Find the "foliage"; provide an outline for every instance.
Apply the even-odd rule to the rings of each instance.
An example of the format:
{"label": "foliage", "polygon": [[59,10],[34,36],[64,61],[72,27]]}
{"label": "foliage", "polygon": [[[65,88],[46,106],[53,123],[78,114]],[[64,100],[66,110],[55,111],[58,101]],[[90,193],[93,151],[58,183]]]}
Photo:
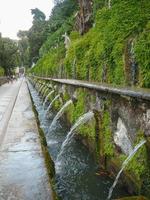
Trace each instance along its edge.
{"label": "foliage", "polygon": [[20,61],[19,58],[18,47],[16,42],[8,38],[4,38],[0,37],[0,66],[3,67],[5,75],[8,75],[12,73],[13,68],[14,68],[18,65]]}
{"label": "foliage", "polygon": [[59,29],[62,25],[63,24],[67,22],[68,20],[73,14],[77,7],[77,2],[73,0],[66,0],[62,1],[58,1],[54,8],[53,9],[48,23],[49,25],[49,30],[48,28],[49,33],[53,32],[53,33]]}
{"label": "foliage", "polygon": [[78,89],[76,92],[77,98],[78,100],[76,104],[75,103],[75,107],[72,117],[72,121],[73,123],[82,115],[86,112],[85,109],[85,99],[87,95],[87,93],[85,93],[82,89]]}
{"label": "foliage", "polygon": [[[77,97],[77,102],[73,105],[69,106],[68,110],[67,111],[68,118],[70,123],[74,124],[79,118],[80,117],[87,112],[85,103],[85,99],[89,96],[88,95],[87,91],[84,91],[84,89],[77,89],[75,93],[76,93]],[[80,126],[78,130],[80,135],[85,136],[90,139],[95,139],[95,120],[93,120],[95,119],[91,120],[87,123]],[[67,93],[65,96],[67,97]]]}
{"label": "foliage", "polygon": [[[63,45],[63,40],[62,36],[63,32],[67,32],[70,33],[71,42],[71,45],[62,59],[63,65],[64,77],[110,83],[116,85],[122,84],[123,85],[128,84],[126,85],[134,84],[128,78],[132,72],[132,66],[127,66],[131,59],[130,51],[133,51],[138,67],[139,77],[138,84],[143,87],[150,87],[149,58],[149,43],[150,39],[149,34],[149,24],[150,12],[149,14],[150,1],[146,0],[133,1],[127,0],[122,1],[120,0],[116,0],[112,1],[111,9],[108,9],[108,6],[104,0],[99,1],[95,0],[93,7],[95,13],[93,16],[95,26],[92,27],[89,32],[82,36],[80,36],[73,31],[71,34],[70,32],[73,28],[73,14],[77,8],[77,4],[75,9],[72,8],[68,15],[66,11],[71,5],[71,1],[67,0],[65,1],[58,1],[52,12],[49,22],[49,35],[46,42],[42,46],[40,50],[40,55],[48,59],[48,57],[44,55],[46,54],[50,56],[49,52],[54,48],[58,48]],[[58,69],[58,63],[56,66],[52,66],[53,70],[48,68],[49,76],[57,73]],[[134,41],[133,50],[128,45],[129,41]],[[71,23],[68,24],[67,19],[71,19]],[[67,4],[66,10],[62,8]],[[60,22],[61,17],[64,19]],[[75,34],[75,38],[71,36]]]}
{"label": "foliage", "polygon": [[[43,20],[38,21],[34,15],[33,25],[29,31],[28,35],[30,55],[30,62],[34,63],[32,62],[35,61],[36,63],[40,56],[41,59],[36,66],[35,69],[41,66],[44,61],[44,64],[49,63],[49,57],[51,54],[52,58],[50,58],[52,65],[50,65],[46,66],[46,69],[37,69],[38,73],[47,71],[46,75],[47,74],[51,74],[51,72],[55,70],[55,75],[58,68],[58,66],[62,65],[62,61],[65,57],[64,48],[65,48],[63,43],[64,39],[63,37],[64,33],[70,34],[71,30],[73,29],[74,19],[73,13],[74,13],[77,8],[77,2],[72,0],[66,0],[62,1],[56,1],[55,7],[53,9],[50,17],[48,21],[45,22],[44,17]],[[61,55],[57,52],[62,52],[62,57]],[[32,9],[32,13],[35,15],[35,13]],[[55,64],[56,70],[54,67],[54,62]],[[50,69],[51,67],[55,69]],[[61,61],[60,58],[61,57]]]}
{"label": "foliage", "polygon": [[[38,61],[36,66],[31,70],[35,73],[39,75],[46,76],[49,74],[50,74],[54,77],[58,77],[59,76],[59,72],[58,74],[60,68],[62,64],[62,60],[64,57],[64,46],[57,48],[55,48],[51,49],[48,54],[47,54],[44,56]],[[57,67],[57,72],[56,70]]]}
{"label": "foliage", "polygon": [[99,10],[99,9],[104,7],[106,3],[105,0],[93,0],[93,19],[95,20],[97,10]]}
{"label": "foliage", "polygon": [[44,13],[37,8],[33,9],[31,9],[31,13],[33,16],[34,21],[32,22],[35,23],[37,21],[44,21],[46,17]]}
{"label": "foliage", "polygon": [[114,150],[112,134],[110,124],[111,124],[110,117],[110,113],[108,111],[104,111],[103,115],[102,124],[102,129],[104,141],[104,154],[111,157],[112,155],[113,157]]}
{"label": "foliage", "polygon": [[[104,82],[119,85],[131,84],[127,77],[131,74],[131,52],[131,50],[138,66],[139,76],[138,84],[142,87],[150,87],[150,52],[149,48],[150,44],[150,11],[149,13],[150,4],[150,0],[113,0],[112,3],[111,9],[109,9],[104,0],[95,0],[93,9],[94,9],[93,19],[94,25],[85,35],[81,36],[73,30],[73,26],[74,20],[73,16],[76,9],[72,8],[69,0],[57,1],[57,2],[48,23],[49,25],[47,29],[48,36],[40,48],[40,58],[36,65],[32,70],[32,72],[38,75],[54,77],[58,77],[73,78],[92,81]],[[106,108],[102,114],[101,125],[101,131],[102,131],[104,154],[108,157],[115,159],[114,147],[111,128],[111,122],[110,111]],[[146,146],[142,146],[127,167],[127,171],[139,182],[144,179],[143,175],[148,173],[146,150]],[[69,114],[68,114],[70,122],[73,123],[82,115],[86,112],[88,107],[85,103],[87,98],[87,92],[82,89],[78,89],[77,94],[78,101],[73,105],[69,107]],[[79,129],[79,133],[89,138],[95,138],[94,120],[92,122],[82,126]],[[66,32],[70,34],[71,44],[69,49],[65,50],[62,35]],[[56,101],[55,108],[61,107]],[[117,161],[121,162],[121,157],[119,157]],[[139,143],[141,137],[135,142]],[[62,6],[67,5],[66,9]],[[133,42],[133,46],[129,45]]]}
{"label": "foliage", "polygon": [[46,40],[47,36],[46,30],[47,26],[47,24],[45,20],[45,15],[40,10],[36,8],[37,9],[32,9],[33,20],[33,24],[28,33],[29,50],[30,60],[31,65],[32,63],[37,61],[39,57],[39,50],[41,47],[44,41]]}
{"label": "foliage", "polygon": [[95,120],[93,119],[89,121],[88,124],[84,125],[82,125],[80,126],[79,131],[82,136],[85,136],[89,139],[93,139],[91,140],[95,141]]}
{"label": "foliage", "polygon": [[49,52],[51,49],[52,48],[56,48],[63,45],[64,40],[63,36],[65,32],[70,33],[73,27],[73,17],[71,17],[63,24],[62,25],[62,26],[54,32],[52,32],[52,33],[48,35],[47,39],[40,49],[39,53],[41,58],[44,54],[45,54]]}
{"label": "foliage", "polygon": [[[134,156],[130,162],[129,163],[127,167],[127,169],[128,171],[133,173],[135,174],[137,179],[140,180],[142,177],[146,172],[147,169],[148,171],[147,160],[147,154],[146,147],[147,146],[143,145]],[[143,139],[144,135],[141,131],[138,134],[135,144],[136,145]]]}
{"label": "foliage", "polygon": [[145,165],[147,161],[145,159],[141,158],[141,155],[145,155],[146,151],[145,147],[141,147],[141,148],[138,152],[134,157],[130,163],[129,164],[127,168],[128,170],[128,171],[132,172],[130,171],[134,172],[134,173],[139,180],[141,179],[141,175],[145,172]]}
{"label": "foliage", "polygon": [[92,29],[85,35],[79,39],[75,40],[70,48],[67,53],[66,63],[66,67],[71,78],[71,68],[74,58],[76,58],[77,71],[76,73],[78,79],[87,79],[92,80],[103,81],[104,65],[106,69],[105,70],[106,76],[105,81],[109,83],[120,84],[125,84],[125,70],[124,72],[125,65],[123,57],[124,53],[124,49],[127,41],[129,37],[134,37],[140,33],[148,20],[149,16],[149,12],[147,8],[147,1],[140,2],[127,0],[125,1],[118,1],[113,5],[111,10],[105,7],[101,9],[97,12],[96,22],[96,26]]}
{"label": "foliage", "polygon": [[48,25],[47,30],[48,36],[46,41],[42,46],[40,50],[40,56],[42,56],[47,53],[52,48],[59,47],[57,46],[62,45],[64,39],[62,37],[66,31],[67,34],[71,34],[70,33],[73,28],[74,24],[74,17],[73,15],[75,11],[77,8],[77,2],[72,0],[66,0],[64,1],[58,1],[52,11],[50,18],[47,23]]}
{"label": "foliage", "polygon": [[17,35],[19,37],[18,46],[20,57],[21,66],[25,66],[23,67],[27,66],[28,68],[29,64],[29,44],[27,34],[29,33],[26,31],[22,31],[20,30]]}
{"label": "foliage", "polygon": [[0,69],[0,76],[4,76],[4,70],[1,66]]}
{"label": "foliage", "polygon": [[136,55],[137,60],[140,66],[140,73],[141,85],[145,87],[150,87],[150,55],[150,25],[150,21],[149,21],[146,26],[142,33],[141,33],[137,39],[135,47]]}

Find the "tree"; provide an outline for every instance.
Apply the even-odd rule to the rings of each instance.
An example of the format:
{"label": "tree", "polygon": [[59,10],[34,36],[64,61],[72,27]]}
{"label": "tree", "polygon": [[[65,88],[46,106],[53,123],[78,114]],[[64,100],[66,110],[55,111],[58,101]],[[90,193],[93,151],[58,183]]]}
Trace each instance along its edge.
{"label": "tree", "polygon": [[52,11],[49,21],[48,20],[49,33],[57,31],[62,25],[64,23],[69,19],[67,18],[70,18],[77,9],[78,5],[77,1],[71,0],[66,0],[62,1],[60,0],[56,0],[56,4]]}
{"label": "tree", "polygon": [[77,31],[80,31],[78,32],[82,35],[85,33],[91,28],[92,24],[92,20],[93,4],[92,5],[93,1],[91,0],[78,0],[79,5],[80,9],[77,13],[76,16],[76,20],[75,27]]}
{"label": "tree", "polygon": [[19,54],[18,49],[17,42],[15,42],[15,41],[8,38],[4,38],[0,37],[0,66],[4,68],[5,74],[6,75],[7,75],[12,73],[12,69],[18,65],[19,61]]}
{"label": "tree", "polygon": [[35,58],[38,58],[35,60],[38,60],[39,54],[39,50],[43,43],[47,37],[46,29],[47,25],[46,21],[45,20],[45,14],[41,11],[39,9],[35,8],[36,9],[32,9],[31,12],[33,16],[33,24],[29,31],[28,32],[29,51],[29,56],[30,64],[32,64],[32,60]]}
{"label": "tree", "polygon": [[20,30],[17,35],[19,39],[18,43],[18,47],[20,56],[21,66],[29,66],[29,47],[28,36],[27,38],[28,34],[28,31],[22,31]]}
{"label": "tree", "polygon": [[33,9],[31,9],[31,12],[33,16],[34,21],[33,19],[33,23],[37,21],[45,21],[45,19],[46,17],[44,13],[37,8]]}

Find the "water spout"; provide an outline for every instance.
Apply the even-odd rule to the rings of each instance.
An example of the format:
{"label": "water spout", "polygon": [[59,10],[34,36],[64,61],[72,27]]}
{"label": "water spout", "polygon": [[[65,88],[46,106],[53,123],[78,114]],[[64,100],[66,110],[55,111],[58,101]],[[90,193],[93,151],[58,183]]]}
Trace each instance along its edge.
{"label": "water spout", "polygon": [[45,85],[43,84],[40,88],[38,93],[40,94]]}
{"label": "water spout", "polygon": [[71,128],[69,132],[66,137],[66,138],[62,144],[60,151],[60,152],[57,157],[56,164],[59,163],[59,160],[65,148],[65,147],[70,141],[74,135],[75,134],[72,134],[76,128],[77,128],[81,125],[85,124],[86,123],[94,117],[94,113],[91,111],[88,112],[81,116],[79,118],[76,122]]}
{"label": "water spout", "polygon": [[43,85],[39,85],[38,89],[39,87],[39,91],[42,89]]}
{"label": "water spout", "polygon": [[137,144],[133,150],[126,159],[123,163],[121,169],[117,175],[115,180],[113,184],[109,190],[109,194],[108,195],[107,200],[111,199],[112,193],[115,187],[122,172],[124,170],[128,163],[136,153],[140,147],[144,145],[146,142],[147,141],[143,139],[139,144]]}
{"label": "water spout", "polygon": [[42,88],[41,92],[42,96],[47,88],[47,85],[46,85]]}
{"label": "water spout", "polygon": [[59,111],[54,118],[49,128],[49,130],[48,133],[56,123],[59,118],[61,117],[68,106],[73,103],[72,100],[68,100]]}
{"label": "water spout", "polygon": [[49,90],[49,87],[47,87],[43,94],[45,100],[45,96],[48,96],[46,95]]}
{"label": "water spout", "polygon": [[47,84],[46,87],[43,89],[42,94],[43,92],[43,97],[44,97],[48,89]]}
{"label": "water spout", "polygon": [[37,90],[39,86],[39,82],[35,82],[35,85],[34,86],[36,90]]}
{"label": "water spout", "polygon": [[48,112],[51,108],[53,104],[60,96],[59,94],[56,96],[55,97],[50,104],[47,109],[45,115],[46,116]]}
{"label": "water spout", "polygon": [[43,107],[45,107],[46,102],[47,102],[49,97],[54,93],[54,90],[52,90],[46,97],[43,104]]}

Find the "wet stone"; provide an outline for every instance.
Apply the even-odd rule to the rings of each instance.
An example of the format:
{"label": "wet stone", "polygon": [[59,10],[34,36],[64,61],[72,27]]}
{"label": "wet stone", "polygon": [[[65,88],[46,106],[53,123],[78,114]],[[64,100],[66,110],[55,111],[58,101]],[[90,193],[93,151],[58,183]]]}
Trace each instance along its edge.
{"label": "wet stone", "polygon": [[[10,89],[10,85],[4,86],[6,92],[8,88],[10,92],[11,90],[16,91],[20,86],[20,89],[12,112],[10,118],[8,122],[7,128],[5,131],[4,138],[0,147],[0,200],[53,200],[52,193],[46,168],[39,138],[38,130],[34,114],[32,110],[32,106],[31,101],[28,89],[25,80],[21,81],[21,80],[17,83],[13,83],[11,86],[12,88]],[[0,95],[2,89],[0,87]]]}

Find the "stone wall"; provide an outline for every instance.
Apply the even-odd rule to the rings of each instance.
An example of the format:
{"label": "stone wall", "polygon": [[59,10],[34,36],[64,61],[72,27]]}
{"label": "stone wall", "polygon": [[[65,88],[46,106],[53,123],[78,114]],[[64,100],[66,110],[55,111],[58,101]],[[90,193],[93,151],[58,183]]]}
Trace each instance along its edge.
{"label": "stone wall", "polygon": [[[120,180],[122,184],[127,186],[129,192],[134,193],[141,193],[150,198],[150,167],[149,163],[150,157],[150,106],[149,91],[142,91],[141,96],[138,90],[136,96],[136,91],[129,90],[129,94],[123,90],[119,89],[117,94],[117,88],[112,90],[106,90],[102,87],[95,87],[89,84],[85,87],[77,82],[70,84],[63,83],[63,81],[55,80],[47,80],[49,79],[42,80],[34,77],[32,80],[33,84],[38,88],[43,84],[45,84],[45,88],[42,93],[46,96],[51,90],[55,91],[51,97],[50,101],[59,93],[61,98],[53,104],[53,109],[58,110],[70,99],[72,99],[73,103],[67,110],[64,115],[64,120],[71,126],[82,115],[90,110],[94,112],[94,117],[90,122],[85,125],[83,125],[78,129],[78,133],[76,134],[76,138],[81,140],[94,154],[99,164],[99,170],[108,172],[110,175],[115,176],[121,167],[121,164],[134,148],[143,138],[147,140],[146,145],[140,148],[125,170]],[[48,85],[49,88],[46,93],[44,91]],[[103,88],[101,90],[97,88]]]}
{"label": "stone wall", "polygon": [[4,84],[8,81],[7,78],[8,77],[0,77],[0,86]]}

